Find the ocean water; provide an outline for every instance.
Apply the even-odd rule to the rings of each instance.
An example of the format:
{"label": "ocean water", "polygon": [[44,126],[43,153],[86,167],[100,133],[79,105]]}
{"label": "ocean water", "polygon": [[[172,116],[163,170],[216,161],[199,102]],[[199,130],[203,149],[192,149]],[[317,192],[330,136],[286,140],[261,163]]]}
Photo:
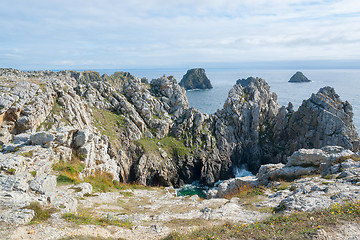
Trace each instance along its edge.
{"label": "ocean water", "polygon": [[[302,101],[309,98],[312,93],[316,93],[321,88],[327,86],[332,86],[343,101],[347,100],[352,104],[354,115],[354,123],[358,131],[360,130],[360,69],[330,69],[308,70],[300,70],[313,82],[309,83],[288,83],[288,81],[297,70],[258,70],[254,69],[250,70],[228,69],[205,69],[207,75],[213,85],[213,89],[207,90],[191,90],[186,92],[190,106],[198,109],[202,112],[211,114],[222,108],[229,91],[236,82],[236,80],[249,77],[259,77],[265,79],[270,86],[270,90],[278,95],[278,102],[280,106],[284,105],[287,106],[288,102],[292,102],[296,110],[301,105]],[[127,71],[137,77],[145,77],[150,80],[165,75],[173,75],[179,82],[188,69],[150,69],[143,70],[139,69],[121,70],[122,71]],[[118,70],[97,70],[101,73],[111,74]]]}

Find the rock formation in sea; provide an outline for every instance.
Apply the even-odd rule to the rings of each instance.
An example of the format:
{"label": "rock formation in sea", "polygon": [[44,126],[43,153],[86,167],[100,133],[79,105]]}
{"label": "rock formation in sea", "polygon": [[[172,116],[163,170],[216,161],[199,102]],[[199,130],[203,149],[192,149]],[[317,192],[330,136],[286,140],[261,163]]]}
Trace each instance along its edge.
{"label": "rock formation in sea", "polygon": [[308,79],[303,73],[298,71],[299,72],[297,72],[292,76],[288,82],[298,83],[305,82],[310,82],[312,81]]}
{"label": "rock formation in sea", "polygon": [[183,87],[187,90],[196,89],[212,89],[213,87],[210,81],[207,77],[205,73],[205,70],[201,68],[194,68],[196,69],[191,69],[187,71],[187,72],[183,77],[179,84],[179,85]]}

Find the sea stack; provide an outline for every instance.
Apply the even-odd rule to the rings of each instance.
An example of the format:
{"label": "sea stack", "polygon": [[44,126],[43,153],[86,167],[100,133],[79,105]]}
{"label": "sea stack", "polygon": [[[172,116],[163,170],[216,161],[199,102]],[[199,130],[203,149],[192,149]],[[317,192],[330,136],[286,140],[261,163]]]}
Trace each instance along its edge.
{"label": "sea stack", "polygon": [[183,77],[179,84],[179,85],[183,87],[187,90],[196,89],[213,89],[212,85],[210,81],[207,77],[203,68],[194,68],[196,69],[191,69],[187,71],[187,72]]}
{"label": "sea stack", "polygon": [[303,73],[298,71],[299,72],[297,72],[290,78],[289,82],[293,82],[297,83],[302,82],[310,82],[312,81],[308,79]]}

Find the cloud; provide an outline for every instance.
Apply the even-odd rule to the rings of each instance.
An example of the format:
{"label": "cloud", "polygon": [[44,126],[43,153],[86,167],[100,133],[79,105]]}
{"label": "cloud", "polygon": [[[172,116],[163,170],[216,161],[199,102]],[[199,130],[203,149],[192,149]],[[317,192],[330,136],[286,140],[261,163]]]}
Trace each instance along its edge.
{"label": "cloud", "polygon": [[[360,37],[360,7],[357,0],[245,0],[241,1],[229,0],[188,0],[176,1],[154,0],[145,1],[141,0],[124,1],[108,0],[99,1],[91,0],[56,0],[52,1],[38,0],[29,1],[23,0],[14,0],[5,4],[0,9],[0,65],[9,65],[31,67],[69,68],[86,66],[95,68],[104,67],[170,66],[206,62],[226,62],[276,60],[359,59]],[[15,54],[12,49],[19,49]]]}

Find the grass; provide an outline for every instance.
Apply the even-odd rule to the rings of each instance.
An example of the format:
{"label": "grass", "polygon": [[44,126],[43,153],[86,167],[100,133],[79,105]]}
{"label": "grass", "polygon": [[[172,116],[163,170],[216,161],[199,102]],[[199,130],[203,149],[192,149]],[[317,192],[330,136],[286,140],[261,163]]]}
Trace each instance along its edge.
{"label": "grass", "polygon": [[53,165],[53,170],[57,171],[60,174],[57,178],[57,184],[60,185],[64,185],[78,183],[80,182],[79,175],[80,171],[81,173],[85,167],[84,163],[81,162],[80,158],[79,158],[74,155],[70,161],[61,161]]}
{"label": "grass", "polygon": [[236,197],[243,199],[253,199],[253,198],[264,194],[265,190],[265,188],[263,187],[252,187],[248,185],[243,185],[236,188],[234,188],[234,190],[227,194],[223,196],[224,198],[229,199]]}
{"label": "grass", "polygon": [[168,136],[162,139],[161,139],[142,138],[136,142],[141,145],[147,153],[161,154],[160,153],[159,148],[163,149],[165,151],[172,156],[177,155],[183,156],[189,153],[191,149],[186,147],[183,142],[180,141],[173,137]]}
{"label": "grass", "polygon": [[96,172],[89,176],[84,178],[84,182],[86,182],[90,183],[93,187],[93,191],[96,192],[107,192],[111,191],[120,190],[121,188],[119,182],[113,180],[114,176],[110,173],[105,172],[95,171]]}
{"label": "grass", "polygon": [[105,135],[109,137],[113,140],[117,139],[116,129],[123,129],[126,127],[124,119],[126,119],[124,117],[120,115],[110,111],[98,109],[96,108],[92,108],[93,112],[94,122],[95,126],[99,129],[102,135]]}
{"label": "grass", "polygon": [[63,218],[67,220],[65,221],[71,222],[78,225],[84,224],[91,225],[99,225],[104,226],[111,225],[118,226],[130,229],[132,229],[133,225],[130,221],[122,221],[118,220],[116,216],[112,217],[109,216],[111,215],[107,215],[107,217],[98,216],[89,211],[89,209],[78,209],[80,210],[76,213],[63,213]]}
{"label": "grass", "polygon": [[16,169],[12,168],[10,169],[5,170],[5,172],[11,175],[14,175],[16,171]]}
{"label": "grass", "polygon": [[[115,240],[114,238],[110,238],[96,237],[80,235],[73,235],[75,236],[70,236],[63,238],[58,239],[60,240]],[[116,240],[122,240],[122,238],[116,238]]]}
{"label": "grass", "polygon": [[334,165],[345,162],[346,160],[351,159],[355,161],[356,162],[360,161],[360,158],[353,155],[349,156],[342,156],[333,162],[332,161],[332,165]]}
{"label": "grass", "polygon": [[31,221],[30,224],[39,223],[39,222],[43,222],[49,219],[53,213],[57,212],[58,210],[54,208],[45,208],[41,206],[40,205],[38,202],[31,202],[29,206],[23,207],[23,209],[30,209],[34,210],[35,214],[35,215]]}
{"label": "grass", "polygon": [[355,222],[360,223],[360,201],[358,202],[353,202],[342,205],[335,204],[326,209],[308,213],[304,212],[296,212],[288,216],[279,214],[275,214],[263,221],[250,224],[225,224],[209,228],[204,228],[188,234],[173,233],[164,238],[168,240],[173,239],[257,239],[282,239],[286,240],[311,238],[318,229],[336,229],[335,227],[343,224],[347,222]]}
{"label": "grass", "polygon": [[20,154],[25,157],[31,158],[35,155],[33,155],[33,151],[28,151],[30,152],[25,152]]}

